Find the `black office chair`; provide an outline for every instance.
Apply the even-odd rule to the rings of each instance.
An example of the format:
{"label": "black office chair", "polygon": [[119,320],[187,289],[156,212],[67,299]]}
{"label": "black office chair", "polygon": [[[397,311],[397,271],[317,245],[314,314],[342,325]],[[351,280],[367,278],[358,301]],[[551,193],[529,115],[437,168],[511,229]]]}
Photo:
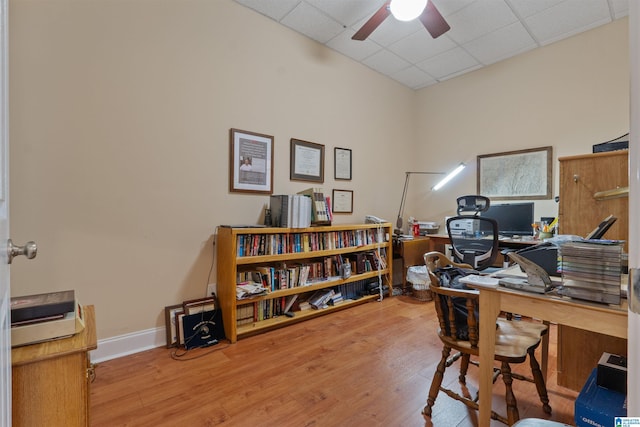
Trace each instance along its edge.
{"label": "black office chair", "polygon": [[499,252],[498,225],[494,219],[478,216],[482,212],[487,211],[490,205],[490,200],[486,197],[478,195],[467,195],[458,198],[457,216],[446,219],[446,225],[452,248],[452,255],[455,261],[468,264],[477,270],[485,270],[493,265]]}

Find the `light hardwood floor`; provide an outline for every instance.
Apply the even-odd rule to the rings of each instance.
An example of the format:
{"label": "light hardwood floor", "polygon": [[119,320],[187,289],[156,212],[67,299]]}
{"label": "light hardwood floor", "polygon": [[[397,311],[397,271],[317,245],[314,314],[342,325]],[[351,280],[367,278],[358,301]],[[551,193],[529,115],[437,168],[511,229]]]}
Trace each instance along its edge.
{"label": "light hardwood floor", "polygon": [[[436,334],[437,321],[432,303],[422,303],[406,295],[373,302],[241,340],[232,345],[223,344],[189,351],[179,362],[171,357],[172,349],[160,348],[101,363],[96,370],[96,378],[91,388],[91,426],[368,426],[418,426],[455,427],[477,426],[477,414],[440,392],[430,420],[421,414],[442,346]],[[533,384],[517,381],[514,386],[521,418],[538,417],[573,424],[574,403],[577,393],[556,385],[556,329],[552,326],[549,366],[548,387],[552,416],[543,413]],[[494,387],[493,408],[505,414],[503,389],[500,378]],[[467,386],[473,394],[477,389],[477,368],[471,367]],[[457,364],[447,370],[444,381],[457,386]],[[528,375],[528,363],[514,367],[514,371]],[[504,426],[493,420],[491,426]]]}

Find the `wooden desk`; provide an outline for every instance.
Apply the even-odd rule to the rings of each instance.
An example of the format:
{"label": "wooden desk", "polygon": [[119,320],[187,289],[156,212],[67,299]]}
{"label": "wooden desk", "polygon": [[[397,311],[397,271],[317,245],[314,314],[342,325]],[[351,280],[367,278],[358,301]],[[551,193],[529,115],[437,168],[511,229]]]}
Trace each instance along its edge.
{"label": "wooden desk", "polygon": [[[492,390],[492,376],[494,363],[493,356],[495,349],[495,323],[498,316],[501,311],[511,312],[539,319],[622,338],[627,338],[627,304],[625,299],[622,306],[613,306],[591,303],[547,295],[542,295],[507,289],[502,287],[492,288],[476,287],[479,291],[480,316],[479,321],[479,333],[481,338],[479,345],[480,378],[479,397],[480,406],[479,411],[479,426],[490,426],[491,405],[482,402],[491,402]],[[490,337],[490,339],[481,339],[485,337]]]}
{"label": "wooden desk", "polygon": [[85,327],[83,331],[71,337],[35,344],[13,348],[11,357],[12,367],[12,410],[13,426],[89,426],[89,400],[90,364],[87,351],[97,349],[94,306],[84,306],[85,316]]}
{"label": "wooden desk", "polygon": [[[512,249],[516,250],[542,243],[540,240],[508,239],[501,239],[499,242],[499,249]],[[451,243],[449,236],[445,234],[434,234],[427,237],[430,238],[429,251],[439,251],[446,254],[443,247]],[[495,266],[502,266],[504,262],[504,258],[500,253],[496,259]]]}

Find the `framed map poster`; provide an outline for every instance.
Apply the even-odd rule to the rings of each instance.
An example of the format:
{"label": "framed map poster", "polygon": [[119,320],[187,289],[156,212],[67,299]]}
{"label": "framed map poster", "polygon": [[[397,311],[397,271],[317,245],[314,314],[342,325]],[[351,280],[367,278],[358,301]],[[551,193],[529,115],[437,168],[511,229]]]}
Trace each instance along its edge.
{"label": "framed map poster", "polygon": [[483,155],[477,156],[477,188],[478,194],[488,197],[493,200],[539,200],[552,198],[552,146]]}

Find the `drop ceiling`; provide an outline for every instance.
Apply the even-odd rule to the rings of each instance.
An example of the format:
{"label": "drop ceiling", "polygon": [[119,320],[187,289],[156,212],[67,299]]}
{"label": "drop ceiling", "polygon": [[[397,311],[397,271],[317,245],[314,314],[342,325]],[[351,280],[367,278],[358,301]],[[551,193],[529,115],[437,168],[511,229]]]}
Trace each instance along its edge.
{"label": "drop ceiling", "polygon": [[400,22],[390,15],[365,41],[355,41],[350,38],[385,2],[385,0],[234,0],[239,3],[360,63],[413,89],[420,89],[583,32],[627,16],[628,12],[628,0],[432,0],[452,29],[436,39],[432,38],[419,21]]}

